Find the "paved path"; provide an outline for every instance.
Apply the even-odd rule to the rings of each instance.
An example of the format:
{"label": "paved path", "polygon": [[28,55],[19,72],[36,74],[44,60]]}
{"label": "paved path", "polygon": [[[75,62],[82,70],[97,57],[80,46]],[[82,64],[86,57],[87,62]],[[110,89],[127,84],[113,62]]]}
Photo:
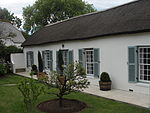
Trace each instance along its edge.
{"label": "paved path", "polygon": [[0,86],[16,86],[18,84],[0,84]]}
{"label": "paved path", "polygon": [[103,91],[99,90],[99,86],[94,85],[90,85],[89,88],[84,90],[84,92],[92,94],[98,96],[107,98],[115,100],[120,101],[127,103],[128,103],[140,106],[148,108],[149,106],[150,108],[150,96],[145,94],[141,94],[132,92],[126,91],[121,90],[113,89],[109,91]]}
{"label": "paved path", "polygon": [[[101,91],[99,90],[99,86],[97,85],[93,85],[91,84],[87,90],[86,88],[83,92],[91,94],[98,96],[107,98],[115,100],[124,102],[140,106],[148,108],[150,107],[150,97],[149,95],[137,93],[126,91],[121,90],[113,89],[109,91]],[[24,73],[17,73],[17,74],[27,77],[32,77],[28,74],[30,73],[22,72]],[[92,79],[90,80],[95,80],[92,82],[97,82],[97,80]],[[37,79],[36,76],[33,76],[34,79]]]}

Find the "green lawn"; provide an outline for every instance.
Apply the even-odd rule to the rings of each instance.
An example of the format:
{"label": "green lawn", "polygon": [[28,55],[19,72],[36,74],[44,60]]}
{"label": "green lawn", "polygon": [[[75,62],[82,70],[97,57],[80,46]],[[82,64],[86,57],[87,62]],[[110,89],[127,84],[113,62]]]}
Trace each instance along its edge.
{"label": "green lawn", "polygon": [[[77,99],[86,103],[89,107],[82,111],[81,113],[150,113],[150,111],[147,109],[123,103],[114,101],[107,99],[102,98],[82,93],[73,93],[64,97],[67,98]],[[25,107],[23,102],[23,98],[21,94],[17,88],[17,86],[2,86],[1,84],[13,84],[18,83],[22,80],[26,78],[18,76],[15,75],[10,76],[5,78],[0,78],[0,109],[0,113],[26,113],[25,111]],[[46,94],[42,94],[39,98],[37,102],[37,104],[43,101],[56,98],[56,96]],[[37,110],[35,113],[42,113]],[[52,90],[55,91],[55,89]]]}

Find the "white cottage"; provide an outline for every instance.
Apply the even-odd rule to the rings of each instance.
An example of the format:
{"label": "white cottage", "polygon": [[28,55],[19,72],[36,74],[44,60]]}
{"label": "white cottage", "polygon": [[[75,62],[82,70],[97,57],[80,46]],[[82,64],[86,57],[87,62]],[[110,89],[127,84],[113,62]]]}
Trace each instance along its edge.
{"label": "white cottage", "polygon": [[66,65],[67,64],[74,61],[78,61],[83,64],[86,70],[88,77],[94,81],[92,84],[98,85],[99,76],[101,72],[107,72],[110,74],[112,81],[112,88],[147,94],[149,94],[150,74],[150,0],[140,0],[100,12],[93,13],[76,17],[60,22],[46,26],[40,30],[36,32],[29,38],[23,43],[24,50],[26,63],[26,69],[30,68],[32,64],[36,64],[38,67],[38,51],[40,51],[43,57],[44,64],[45,70],[54,70],[57,68],[56,61],[57,52],[60,48],[63,52],[63,57]]}

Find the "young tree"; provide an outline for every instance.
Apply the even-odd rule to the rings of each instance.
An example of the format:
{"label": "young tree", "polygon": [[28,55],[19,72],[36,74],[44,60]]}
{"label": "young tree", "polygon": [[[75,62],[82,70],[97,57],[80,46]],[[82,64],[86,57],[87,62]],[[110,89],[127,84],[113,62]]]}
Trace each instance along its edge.
{"label": "young tree", "polygon": [[26,107],[27,113],[35,113],[34,110],[35,104],[39,96],[43,91],[45,89],[43,89],[44,87],[43,86],[39,86],[36,82],[36,81],[33,80],[33,78],[29,80],[25,79],[26,80],[22,81],[18,84],[18,88],[22,94],[24,98],[24,103]]}
{"label": "young tree", "polygon": [[52,23],[66,19],[76,16],[92,12],[96,11],[96,9],[92,6],[94,5],[88,4],[88,3],[81,0],[37,0],[31,7],[30,5],[24,8],[23,9],[23,17],[25,21],[23,27],[26,32],[32,32],[32,33],[41,28],[49,23]]}
{"label": "young tree", "polygon": [[49,92],[49,94],[55,94],[59,99],[59,104],[61,108],[63,104],[62,102],[63,96],[66,95],[70,94],[71,92],[75,92],[83,90],[85,88],[87,88],[90,83],[89,84],[87,77],[86,79],[86,74],[84,68],[78,63],[74,63],[76,64],[71,64],[67,65],[67,66],[64,70],[63,76],[64,75],[65,77],[64,82],[60,82],[59,79],[60,74],[59,73],[55,71],[50,74],[51,79],[50,77],[49,81],[45,82],[47,84],[51,87],[54,86],[58,89],[58,92],[54,93]]}

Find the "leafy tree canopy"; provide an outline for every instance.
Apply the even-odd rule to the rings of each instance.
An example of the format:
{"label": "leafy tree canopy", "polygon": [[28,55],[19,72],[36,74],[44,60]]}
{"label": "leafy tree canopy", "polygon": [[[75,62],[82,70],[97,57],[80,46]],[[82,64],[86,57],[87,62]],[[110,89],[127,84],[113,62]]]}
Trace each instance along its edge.
{"label": "leafy tree canopy", "polygon": [[30,35],[26,32],[22,30],[21,31],[21,32],[25,39],[27,39]]}
{"label": "leafy tree canopy", "polygon": [[5,8],[1,8],[0,6],[0,21],[9,22],[16,26],[16,27],[20,28],[22,21],[21,23],[21,19],[20,19],[16,16],[13,15],[15,14],[10,12]]}
{"label": "leafy tree canopy", "polygon": [[92,12],[96,11],[92,4],[89,4],[81,0],[37,0],[31,7],[30,5],[24,8],[23,9],[23,17],[25,22],[23,27],[25,30],[25,31],[29,33],[30,32],[32,33],[36,31],[37,29],[41,28],[46,25],[50,23],[52,23],[66,19],[76,16]]}

